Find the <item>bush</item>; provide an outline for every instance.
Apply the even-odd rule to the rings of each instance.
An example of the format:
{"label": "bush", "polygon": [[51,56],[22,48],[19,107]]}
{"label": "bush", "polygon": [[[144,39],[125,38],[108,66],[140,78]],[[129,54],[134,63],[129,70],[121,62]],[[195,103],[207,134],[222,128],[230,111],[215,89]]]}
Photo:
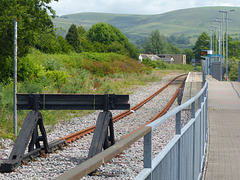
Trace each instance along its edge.
{"label": "bush", "polygon": [[[142,64],[144,64],[144,65],[152,68],[161,69],[165,69],[180,70],[189,71],[193,71],[193,67],[191,65],[187,64],[169,64],[165,62],[161,61],[151,61],[151,59],[147,58],[145,59],[143,59]],[[200,69],[195,69],[195,71],[199,70]]]}
{"label": "bush", "polygon": [[[25,80],[31,79],[38,76],[40,71],[42,71],[42,66],[38,64],[36,64],[35,60],[28,57],[19,57],[17,61],[17,78],[19,82],[21,82]],[[6,83],[10,82],[13,78],[13,73],[14,69],[13,64],[13,58],[9,57],[5,58],[7,59],[1,59],[0,62],[0,66],[5,68],[0,68],[0,82]]]}
{"label": "bush", "polygon": [[[83,47],[84,50],[87,51],[103,53],[104,52],[114,52],[119,54],[131,56],[129,57],[136,59],[138,58],[138,51],[136,47],[128,41],[128,39],[120,30],[113,26],[105,23],[96,23],[98,24],[94,24],[88,31],[87,34],[87,38],[93,45],[93,47],[90,47],[88,43],[84,40]],[[85,48],[84,45],[88,45]]]}
{"label": "bush", "polygon": [[13,78],[13,58],[9,57],[3,56],[0,55],[0,68],[1,66],[0,71],[0,82],[7,83]]}
{"label": "bush", "polygon": [[113,53],[83,53],[84,59],[82,68],[83,68],[89,71],[93,74],[101,77],[112,74],[119,73],[140,73],[144,72],[144,73],[150,68],[147,68],[140,63],[126,56],[121,55]]}
{"label": "bush", "polygon": [[238,79],[238,70],[239,72],[238,68],[238,64],[235,64],[235,65],[231,67],[229,73],[229,77],[231,81],[237,81]]}
{"label": "bush", "polygon": [[60,63],[54,59],[48,59],[44,64],[45,69],[48,71],[59,70],[60,68]]}
{"label": "bush", "polygon": [[40,36],[36,45],[34,46],[38,49],[43,52],[51,54],[57,54],[70,53],[73,49],[73,48],[62,36],[58,35],[57,36],[53,34],[44,34]]}
{"label": "bush", "polygon": [[156,62],[151,60],[152,59],[147,58],[142,60],[142,64],[144,64],[144,65],[152,68],[156,68],[157,66]]}
{"label": "bush", "polygon": [[0,84],[0,106],[1,108],[5,107],[9,110],[12,111],[13,109],[13,83],[9,83],[8,85]]}
{"label": "bush", "polygon": [[45,74],[45,76],[53,81],[55,86],[57,87],[62,86],[62,85],[67,83],[68,82],[68,78],[71,76],[65,71],[59,71],[55,70],[53,71],[47,71]]}
{"label": "bush", "polygon": [[29,57],[22,57],[24,58],[19,58],[18,61],[18,81],[22,82],[23,81],[33,79],[33,78],[38,77],[41,72],[42,70],[43,72],[43,67],[41,65],[37,64],[36,64],[34,59],[30,59]]}
{"label": "bush", "polygon": [[40,83],[33,81],[29,81],[27,80],[20,84],[20,89],[19,87],[18,93],[42,93],[43,91],[43,87]]}

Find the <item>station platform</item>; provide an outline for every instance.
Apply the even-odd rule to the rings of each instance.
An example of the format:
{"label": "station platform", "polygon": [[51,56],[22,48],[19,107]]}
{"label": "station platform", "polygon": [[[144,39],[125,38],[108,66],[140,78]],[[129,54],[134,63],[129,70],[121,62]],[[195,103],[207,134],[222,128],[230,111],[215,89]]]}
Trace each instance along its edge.
{"label": "station platform", "polygon": [[240,82],[221,82],[216,80],[209,76],[207,78],[209,84],[208,99],[208,107],[209,137],[207,157],[204,176],[204,180],[235,180],[240,179]]}
{"label": "station platform", "polygon": [[[201,90],[202,86],[202,73],[200,72],[189,72],[189,73],[185,82],[185,84],[182,100],[182,104],[184,103],[193,97]],[[188,110],[191,108],[189,107],[188,107],[184,110]]]}

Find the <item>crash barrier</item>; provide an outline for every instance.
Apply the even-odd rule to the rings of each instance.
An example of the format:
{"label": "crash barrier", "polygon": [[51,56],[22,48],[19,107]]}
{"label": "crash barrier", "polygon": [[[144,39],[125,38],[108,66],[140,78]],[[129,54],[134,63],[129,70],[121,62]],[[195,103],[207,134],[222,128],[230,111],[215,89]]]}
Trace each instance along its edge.
{"label": "crash barrier", "polygon": [[[45,130],[42,116],[40,110],[103,110],[98,117],[96,126],[89,152],[89,158],[97,154],[115,143],[113,128],[112,113],[108,110],[123,110],[130,109],[130,103],[128,105],[129,95],[123,95],[107,94],[103,95],[81,94],[17,94],[17,110],[33,110],[29,112],[23,124],[15,143],[11,153],[8,159],[2,162],[0,169],[1,172],[10,172],[14,171],[17,167],[25,161],[30,160],[39,155],[44,151],[44,153],[48,153],[55,150],[57,144],[65,142],[61,140],[62,142],[54,142],[48,143],[47,139],[47,135]],[[110,129],[110,137],[108,137],[108,129]],[[28,147],[28,153],[24,154],[27,147]]]}

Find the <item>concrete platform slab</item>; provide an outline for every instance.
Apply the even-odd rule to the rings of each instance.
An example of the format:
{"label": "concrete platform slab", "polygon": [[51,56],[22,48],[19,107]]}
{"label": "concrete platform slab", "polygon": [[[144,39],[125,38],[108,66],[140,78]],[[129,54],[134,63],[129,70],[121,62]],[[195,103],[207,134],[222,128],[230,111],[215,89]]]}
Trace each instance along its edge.
{"label": "concrete platform slab", "polygon": [[206,166],[205,180],[235,180],[240,179],[240,94],[240,82],[223,82],[211,80],[209,81],[209,141],[208,156]]}
{"label": "concrete platform slab", "polygon": [[[202,86],[202,73],[200,72],[189,72],[188,76],[185,83],[184,91],[183,93],[182,104],[187,101],[193,97],[201,90]],[[190,109],[190,107],[189,107],[185,109]]]}

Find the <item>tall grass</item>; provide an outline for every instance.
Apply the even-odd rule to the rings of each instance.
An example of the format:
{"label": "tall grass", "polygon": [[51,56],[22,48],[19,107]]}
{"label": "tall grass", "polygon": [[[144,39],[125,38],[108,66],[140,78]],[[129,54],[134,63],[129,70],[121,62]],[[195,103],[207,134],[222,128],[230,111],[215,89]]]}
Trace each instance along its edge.
{"label": "tall grass", "polygon": [[[31,53],[26,57],[34,66],[35,70],[22,82],[18,82],[18,93],[76,93],[99,94],[103,94],[107,93],[112,94],[128,94],[132,92],[132,87],[146,84],[155,81],[160,81],[163,76],[165,76],[165,71],[157,71],[145,66],[138,62],[125,56],[112,53],[101,54],[95,53],[94,54],[86,53],[79,54],[75,53],[54,55],[45,54],[33,49]],[[0,84],[0,138],[10,138],[14,139],[13,130],[13,83],[11,82],[8,84]],[[44,124],[51,127],[58,122],[70,120],[71,118],[85,115],[91,111],[57,111],[41,111],[43,115]],[[28,111],[18,111],[18,131],[23,123]]]}

